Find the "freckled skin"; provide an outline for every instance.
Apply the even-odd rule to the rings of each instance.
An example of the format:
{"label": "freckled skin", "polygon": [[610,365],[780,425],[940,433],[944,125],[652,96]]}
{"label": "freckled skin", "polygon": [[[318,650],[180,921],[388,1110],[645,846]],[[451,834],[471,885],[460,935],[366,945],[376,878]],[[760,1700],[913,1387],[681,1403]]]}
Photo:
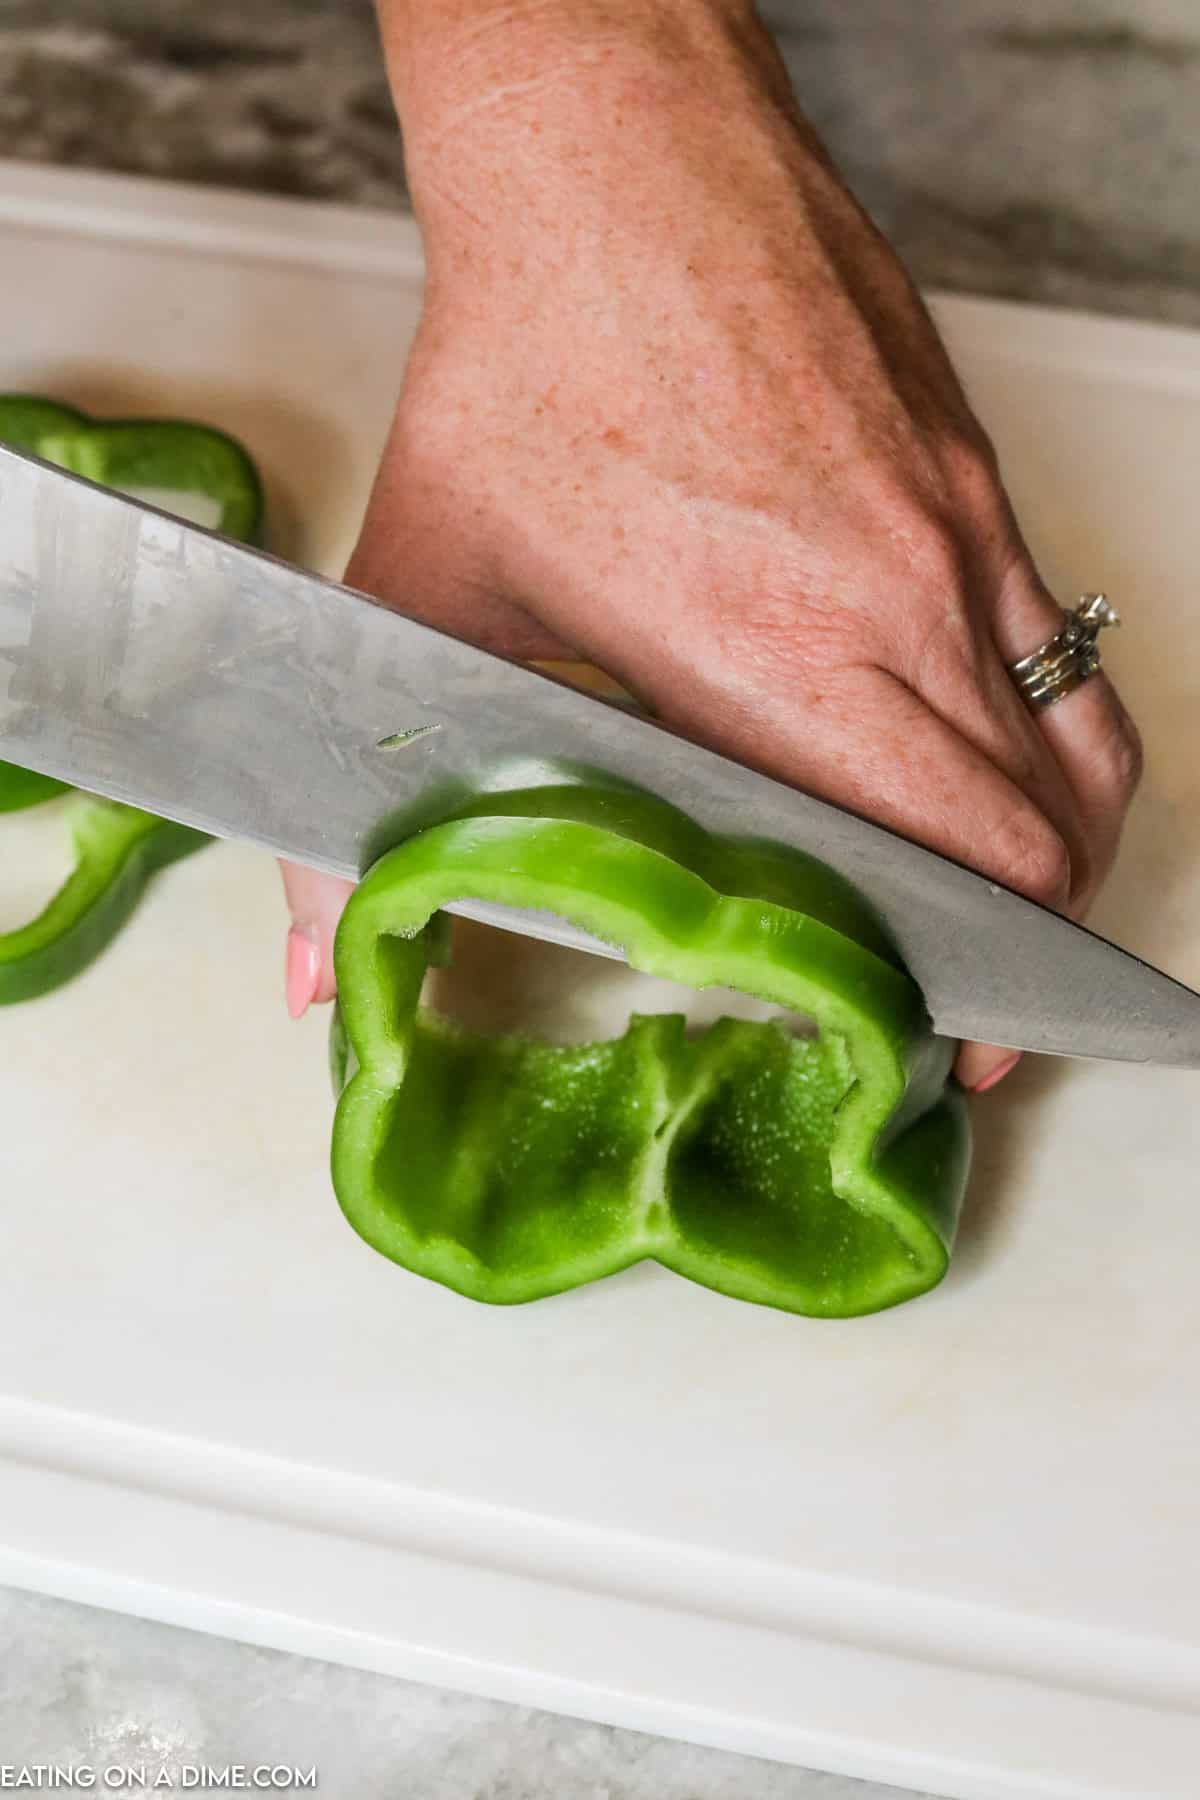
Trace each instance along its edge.
{"label": "freckled skin", "polygon": [[[426,308],[349,580],[482,643],[522,657],[585,656],[609,671],[668,720],[726,752],[882,822],[1081,918],[1109,869],[1138,776],[1137,734],[1103,676],[1036,721],[1021,705],[1005,666],[1053,634],[1060,619],[1016,526],[991,449],[908,276],[852,198],[793,101],[783,67],[749,6],[725,0],[378,0],[381,24],[429,266]],[[293,907],[318,914],[323,953],[337,906],[313,876],[291,874]],[[971,1084],[1002,1059],[994,1050],[968,1046],[959,1073]],[[326,956],[320,995],[333,991]]]}

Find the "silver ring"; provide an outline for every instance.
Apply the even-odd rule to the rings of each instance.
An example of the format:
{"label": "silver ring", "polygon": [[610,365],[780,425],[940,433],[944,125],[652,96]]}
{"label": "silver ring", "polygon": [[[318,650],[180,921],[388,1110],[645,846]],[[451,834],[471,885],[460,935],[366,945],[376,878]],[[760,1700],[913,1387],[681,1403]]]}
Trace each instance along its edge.
{"label": "silver ring", "polygon": [[1119,615],[1103,593],[1084,594],[1074,610],[1063,609],[1064,625],[1058,633],[1037,649],[1011,666],[1009,671],[1020,693],[1030,707],[1037,710],[1052,706],[1073,692],[1100,669],[1100,654],[1097,639],[1103,629],[1120,624]]}

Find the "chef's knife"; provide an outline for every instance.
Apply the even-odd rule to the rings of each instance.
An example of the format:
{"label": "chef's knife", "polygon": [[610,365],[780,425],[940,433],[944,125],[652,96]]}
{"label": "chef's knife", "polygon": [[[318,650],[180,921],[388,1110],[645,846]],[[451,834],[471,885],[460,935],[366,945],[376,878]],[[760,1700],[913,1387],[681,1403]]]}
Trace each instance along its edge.
{"label": "chef's knife", "polygon": [[[385,849],[466,793],[599,770],[665,797],[713,832],[774,838],[832,864],[878,907],[923,993],[937,1031],[1017,1048],[1200,1068],[1200,995],[1081,928],[958,865],[869,822],[735,763],[639,715],[406,618],[361,595],[19,454],[0,448],[0,757],[213,833],[244,840],[316,868],[355,878]],[[466,902],[456,910],[541,936],[613,954],[561,920]]]}

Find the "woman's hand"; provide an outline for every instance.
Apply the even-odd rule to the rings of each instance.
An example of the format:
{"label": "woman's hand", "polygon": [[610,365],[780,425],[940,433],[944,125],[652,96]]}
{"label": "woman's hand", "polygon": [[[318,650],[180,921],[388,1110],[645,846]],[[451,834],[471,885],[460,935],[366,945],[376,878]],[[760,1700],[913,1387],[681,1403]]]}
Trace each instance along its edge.
{"label": "woman's hand", "polygon": [[[844,187],[794,107],[775,51],[747,8],[717,0],[558,0],[492,9],[458,0],[393,0],[381,8],[429,268],[425,312],[349,581],[464,636],[522,657],[582,656],[602,666],[670,723],[741,760],[880,821],[1078,918],[1107,874],[1139,772],[1138,736],[1104,676],[1034,720],[1023,707],[1005,667],[1055,633],[1061,620],[1018,532],[988,444],[908,277]],[[289,996],[294,1008],[332,993],[329,942],[347,886],[293,871]],[[1013,1059],[975,1045],[960,1055],[960,1078],[979,1088]]]}

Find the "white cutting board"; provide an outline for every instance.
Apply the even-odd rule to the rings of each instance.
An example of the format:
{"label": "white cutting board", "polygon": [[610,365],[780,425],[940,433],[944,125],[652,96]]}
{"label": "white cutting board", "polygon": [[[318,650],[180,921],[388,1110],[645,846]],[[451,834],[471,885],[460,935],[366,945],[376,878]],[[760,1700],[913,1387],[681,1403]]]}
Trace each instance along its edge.
{"label": "white cutting board", "polygon": [[[813,1323],[733,1303],[650,1267],[526,1309],[485,1310],[399,1271],[363,1247],[340,1217],[324,1171],[330,1117],[321,1016],[290,1026],[280,999],[282,917],[268,860],[224,846],[170,872],[112,953],[68,991],[1,1014],[0,1579],[480,1692],[977,1800],[1078,1795],[1193,1800],[1200,1783],[1200,1562],[1196,1537],[1200,1075],[1032,1063],[978,1112],[978,1169],[953,1275],[931,1298],[871,1320]],[[242,436],[265,468],[279,549],[335,571],[349,546],[418,306],[420,254],[411,226],[394,218],[13,167],[0,170],[0,387],[43,390],[100,410],[201,414]],[[1064,597],[1105,585],[1129,619],[1106,653],[1147,733],[1149,774],[1101,926],[1200,984],[1200,504],[1200,338],[979,301],[939,305],[1045,566]]]}

